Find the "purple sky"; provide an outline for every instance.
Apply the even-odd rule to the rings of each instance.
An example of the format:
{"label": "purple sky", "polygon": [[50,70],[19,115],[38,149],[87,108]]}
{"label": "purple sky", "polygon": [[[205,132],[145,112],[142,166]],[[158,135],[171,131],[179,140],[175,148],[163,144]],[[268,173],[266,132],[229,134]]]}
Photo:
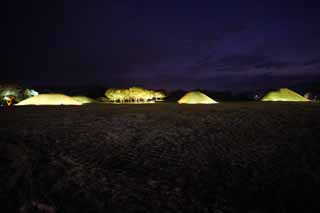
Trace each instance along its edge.
{"label": "purple sky", "polygon": [[16,81],[36,85],[80,85],[97,84],[116,87],[137,85],[159,89],[195,89],[230,90],[261,89],[275,87],[286,87],[302,82],[319,79],[320,73],[320,3],[313,1],[278,0],[273,2],[264,0],[252,1],[226,0],[222,1],[206,0],[174,1],[131,0],[105,1],[92,0],[46,1],[8,1],[6,9],[5,37],[3,47],[8,53],[7,65],[2,68],[4,74],[2,81]]}

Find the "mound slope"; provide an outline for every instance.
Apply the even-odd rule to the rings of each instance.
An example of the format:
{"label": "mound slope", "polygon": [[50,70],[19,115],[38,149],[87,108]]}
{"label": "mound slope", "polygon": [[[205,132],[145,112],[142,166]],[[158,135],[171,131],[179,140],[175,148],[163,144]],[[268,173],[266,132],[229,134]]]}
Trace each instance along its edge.
{"label": "mound slope", "polygon": [[95,103],[98,102],[93,99],[85,96],[73,96],[72,98],[79,102],[83,104],[94,103]]}
{"label": "mound slope", "polygon": [[286,88],[282,88],[277,91],[272,91],[266,94],[261,100],[264,101],[293,101],[298,102],[302,101],[303,102],[310,101],[310,100],[291,90]]}
{"label": "mound slope", "polygon": [[193,92],[189,92],[186,94],[181,98],[178,101],[179,104],[213,104],[218,103],[203,93],[199,91],[191,91]]}
{"label": "mound slope", "polygon": [[82,105],[82,103],[66,95],[62,94],[40,94],[40,95],[29,98],[18,103],[17,105],[21,106],[24,105]]}

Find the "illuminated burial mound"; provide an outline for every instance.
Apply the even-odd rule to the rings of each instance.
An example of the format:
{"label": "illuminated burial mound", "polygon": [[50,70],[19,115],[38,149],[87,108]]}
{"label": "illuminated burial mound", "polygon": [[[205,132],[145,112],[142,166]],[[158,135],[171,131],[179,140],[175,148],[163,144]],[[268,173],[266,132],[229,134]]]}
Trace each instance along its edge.
{"label": "illuminated burial mound", "polygon": [[218,103],[206,95],[201,92],[197,91],[192,91],[194,92],[189,92],[186,94],[181,98],[178,101],[179,104],[213,104]]}
{"label": "illuminated burial mound", "polygon": [[68,96],[61,94],[41,94],[24,100],[18,103],[17,105],[82,105],[82,103]]}
{"label": "illuminated burial mound", "polygon": [[285,88],[281,88],[280,90],[276,91],[272,91],[266,94],[261,100],[264,101],[288,101],[303,102],[310,101],[310,100],[289,89]]}
{"label": "illuminated burial mound", "polygon": [[97,101],[88,97],[84,96],[73,96],[72,98],[77,101],[83,104],[96,103],[97,103]]}

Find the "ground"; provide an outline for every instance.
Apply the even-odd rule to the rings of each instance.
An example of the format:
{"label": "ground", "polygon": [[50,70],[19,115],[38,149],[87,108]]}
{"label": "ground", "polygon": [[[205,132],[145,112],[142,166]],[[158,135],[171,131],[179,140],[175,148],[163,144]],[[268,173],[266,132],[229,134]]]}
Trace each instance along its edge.
{"label": "ground", "polygon": [[58,212],[234,212],[319,212],[320,178],[320,103],[273,103],[249,102],[247,103],[223,103],[211,105],[182,105],[166,103],[142,105],[120,105],[98,104],[79,106],[36,106],[0,107],[0,200],[2,212],[13,212],[26,205],[35,202],[54,208]]}

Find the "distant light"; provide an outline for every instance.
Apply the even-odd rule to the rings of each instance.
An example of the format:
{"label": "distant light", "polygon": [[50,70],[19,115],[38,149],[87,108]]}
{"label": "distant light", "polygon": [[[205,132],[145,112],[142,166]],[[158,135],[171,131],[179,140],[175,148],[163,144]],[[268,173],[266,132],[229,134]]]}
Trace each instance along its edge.
{"label": "distant light", "polygon": [[35,91],[36,90],[31,90],[30,93],[32,96],[36,96],[39,95],[39,92]]}
{"label": "distant light", "polygon": [[39,95],[40,94],[36,91],[32,89],[27,89],[24,91],[24,95],[27,97],[31,97]]}

